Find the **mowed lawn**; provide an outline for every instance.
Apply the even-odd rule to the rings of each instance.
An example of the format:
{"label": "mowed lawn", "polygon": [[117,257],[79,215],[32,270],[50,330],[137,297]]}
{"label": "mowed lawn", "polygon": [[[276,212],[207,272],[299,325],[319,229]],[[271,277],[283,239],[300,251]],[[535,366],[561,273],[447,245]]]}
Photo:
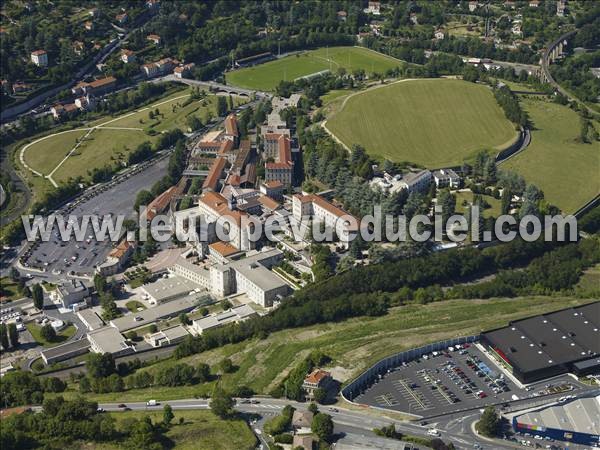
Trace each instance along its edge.
{"label": "mowed lawn", "polygon": [[478,150],[505,146],[516,137],[516,129],[505,117],[503,112],[496,102],[491,91],[487,87],[459,80],[441,79],[407,80],[361,92],[347,98],[340,111],[333,115],[326,123],[327,128],[348,147],[357,144],[363,145],[370,154],[396,161],[407,161],[431,168],[459,165],[467,158],[472,157]]}
{"label": "mowed lawn", "polygon": [[49,174],[60,162],[77,144],[77,140],[85,135],[88,130],[77,129],[50,136],[31,145],[24,153],[24,161],[33,169],[45,175]]}
{"label": "mowed lawn", "polygon": [[[158,137],[159,133],[177,128],[187,132],[187,121],[190,116],[197,116],[204,124],[212,117],[216,117],[217,100],[215,95],[208,95],[204,99],[196,100],[186,104],[191,92],[190,88],[185,88],[136,111],[130,112],[117,117],[106,116],[89,123],[86,127],[100,127],[93,130],[51,177],[58,183],[65,182],[70,178],[80,176],[87,178],[89,170],[127,161],[127,154],[145,141],[154,142]],[[45,175],[50,174],[64,158],[77,144],[77,140],[86,135],[89,130],[77,129],[68,132],[49,137],[33,144],[25,151],[24,159],[29,166]],[[236,106],[247,101],[243,97],[232,96],[233,104]],[[158,109],[160,114],[151,120],[149,113]],[[153,136],[149,135],[146,131],[151,128],[157,133]]]}
{"label": "mowed lawn", "polygon": [[522,104],[528,113],[533,124],[531,144],[521,153],[503,163],[500,167],[518,172],[528,181],[536,185],[544,191],[545,198],[566,213],[573,213],[600,192],[600,143],[584,144],[576,142],[580,128],[580,119],[577,113],[567,107],[542,100],[523,99]]}
{"label": "mowed lawn", "polygon": [[[251,387],[255,392],[266,394],[282,380],[286,374],[314,349],[319,349],[331,357],[342,381],[352,378],[381,358],[400,351],[447,338],[467,335],[506,324],[511,320],[588,302],[589,300],[554,297],[517,298],[513,299],[461,300],[438,302],[426,305],[411,305],[393,308],[387,315],[379,317],[362,317],[335,323],[330,323],[279,331],[262,340],[256,339],[226,346],[178,360],[170,359],[140,370],[156,373],[162,367],[183,362],[192,365],[204,362],[215,368],[223,358],[230,358],[237,368],[235,372],[220,376],[219,385],[226,389],[233,389],[243,385]],[[210,395],[216,381],[202,384],[178,387],[157,387],[104,394],[87,394],[88,399],[101,402],[142,400],[153,399],[162,400]],[[65,396],[77,395],[77,386],[70,384]]]}
{"label": "mowed lawn", "polygon": [[142,131],[134,130],[113,130],[100,128],[92,131],[85,139],[77,149],[59,168],[52,177],[57,183],[66,182],[70,177],[80,176],[87,177],[88,170],[101,167],[105,165],[114,165],[116,161],[126,162],[128,153],[134,149],[140,144],[145,141],[152,141],[155,139]]}
{"label": "mowed lawn", "polygon": [[333,47],[328,49],[324,48],[305,52],[251,67],[239,69],[226,74],[227,84],[264,91],[272,91],[282,81],[293,81],[298,78],[326,70],[331,70],[335,72],[340,66],[351,72],[357,69],[362,69],[368,74],[375,72],[382,73],[399,65],[400,61],[391,57],[360,47]]}

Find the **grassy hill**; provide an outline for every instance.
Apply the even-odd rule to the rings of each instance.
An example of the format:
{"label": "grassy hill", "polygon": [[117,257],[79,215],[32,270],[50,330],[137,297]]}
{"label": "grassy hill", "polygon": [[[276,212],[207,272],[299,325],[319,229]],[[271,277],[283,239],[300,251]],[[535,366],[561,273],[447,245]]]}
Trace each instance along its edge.
{"label": "grassy hill", "polygon": [[487,87],[459,80],[441,79],[407,80],[361,92],[347,98],[339,111],[327,121],[326,126],[333,134],[349,147],[353,144],[361,144],[369,153],[397,161],[409,161],[431,168],[458,165],[481,149],[504,146],[516,138],[516,129],[506,118]]}
{"label": "grassy hill", "polygon": [[585,144],[577,142],[580,128],[580,119],[577,113],[567,107],[539,99],[527,98],[522,100],[522,105],[528,113],[533,124],[531,144],[521,153],[502,164],[501,168],[514,170],[524,176],[527,181],[535,184],[544,191],[546,199],[568,213],[574,212],[600,192],[600,143]]}
{"label": "grassy hill", "polygon": [[233,71],[226,74],[227,84],[264,91],[272,91],[281,80],[292,81],[300,77],[326,70],[336,71],[340,66],[351,72],[357,69],[362,69],[368,74],[375,72],[382,73],[399,65],[400,61],[385,55],[360,47],[331,47],[309,51],[254,66]]}
{"label": "grassy hill", "polygon": [[[336,377],[342,381],[355,376],[381,358],[400,351],[448,338],[467,335],[506,324],[511,320],[590,302],[586,300],[561,297],[526,297],[515,299],[459,300],[439,302],[423,305],[414,304],[393,308],[386,315],[379,317],[360,317],[337,323],[330,323],[279,331],[262,340],[256,339],[228,345],[179,360],[169,359],[143,369],[154,373],[163,367],[182,362],[193,365],[204,362],[215,368],[223,358],[230,358],[237,368],[235,372],[220,376],[219,385],[226,389],[234,389],[242,385],[249,386],[258,393],[267,393],[283,379],[285,375],[314,349],[319,349],[334,359]],[[154,399],[161,400],[210,395],[216,381],[202,384],[178,387],[156,387],[128,390],[124,392],[103,394],[86,394],[88,400],[107,401],[126,401]],[[70,385],[64,396],[77,395],[77,385]]]}

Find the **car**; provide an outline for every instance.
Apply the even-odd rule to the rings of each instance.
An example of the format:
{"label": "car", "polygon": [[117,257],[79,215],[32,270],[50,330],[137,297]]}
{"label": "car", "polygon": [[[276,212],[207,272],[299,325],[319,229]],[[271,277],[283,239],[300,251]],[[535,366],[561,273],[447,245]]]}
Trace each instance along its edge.
{"label": "car", "polygon": [[125,408],[128,406],[124,404],[119,404],[118,407],[121,408]]}

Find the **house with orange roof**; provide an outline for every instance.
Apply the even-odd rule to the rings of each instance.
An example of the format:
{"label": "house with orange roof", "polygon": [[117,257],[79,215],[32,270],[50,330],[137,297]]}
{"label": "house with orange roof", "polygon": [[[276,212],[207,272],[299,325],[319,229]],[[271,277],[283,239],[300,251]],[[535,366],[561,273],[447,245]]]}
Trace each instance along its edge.
{"label": "house with orange roof", "polygon": [[161,38],[159,35],[155,34],[149,34],[146,39],[152,42],[156,45],[160,45],[161,43]]}
{"label": "house with orange roof", "polygon": [[96,271],[99,275],[106,276],[116,274],[123,268],[135,250],[135,243],[124,239],[119,242],[117,246],[110,251],[105,260],[105,261],[97,266]]}
{"label": "house with orange roof", "polygon": [[122,49],[121,52],[121,60],[126,64],[135,62],[137,58],[136,58],[135,54],[132,50],[126,49]]}
{"label": "house with orange roof", "polygon": [[32,52],[31,53],[31,61],[36,65],[39,67],[47,67],[48,65],[48,56],[46,51],[44,50],[36,50]]}
{"label": "house with orange roof", "polygon": [[327,390],[331,385],[333,380],[330,373],[321,369],[317,368],[312,371],[311,373],[306,376],[302,385],[307,397],[311,400],[314,396],[314,391],[317,389],[322,389]]}

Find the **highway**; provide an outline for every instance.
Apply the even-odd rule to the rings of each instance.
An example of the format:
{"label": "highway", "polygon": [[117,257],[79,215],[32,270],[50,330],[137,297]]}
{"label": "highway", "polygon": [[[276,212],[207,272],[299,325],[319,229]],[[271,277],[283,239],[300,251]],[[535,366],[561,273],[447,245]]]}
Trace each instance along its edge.
{"label": "highway", "polygon": [[[402,421],[385,416],[383,412],[371,409],[355,410],[337,406],[333,407],[319,405],[321,411],[331,415],[336,427],[344,427],[367,434],[372,434],[372,429],[394,424],[397,430],[403,433],[426,437],[428,429],[432,426]],[[456,448],[465,449],[474,448],[475,444],[479,444],[481,449],[492,450],[521,448],[513,444],[499,440],[488,441],[475,435],[470,427],[470,423],[478,419],[478,414],[471,414],[468,421],[463,421],[465,426],[448,430],[440,429],[440,438],[447,442],[452,442]],[[261,416],[279,414],[285,405],[290,405],[299,410],[306,410],[309,404],[281,399],[256,397],[252,399],[236,399],[235,410],[247,414],[256,414]],[[161,411],[165,404],[169,404],[174,410],[209,409],[209,399],[185,399],[159,402],[156,406],[147,406],[146,402],[104,403],[97,405],[107,411],[116,412],[125,410],[118,404],[124,404],[133,411]],[[263,432],[257,433],[255,428],[256,435],[263,441]],[[256,425],[262,425],[261,421]]]}

